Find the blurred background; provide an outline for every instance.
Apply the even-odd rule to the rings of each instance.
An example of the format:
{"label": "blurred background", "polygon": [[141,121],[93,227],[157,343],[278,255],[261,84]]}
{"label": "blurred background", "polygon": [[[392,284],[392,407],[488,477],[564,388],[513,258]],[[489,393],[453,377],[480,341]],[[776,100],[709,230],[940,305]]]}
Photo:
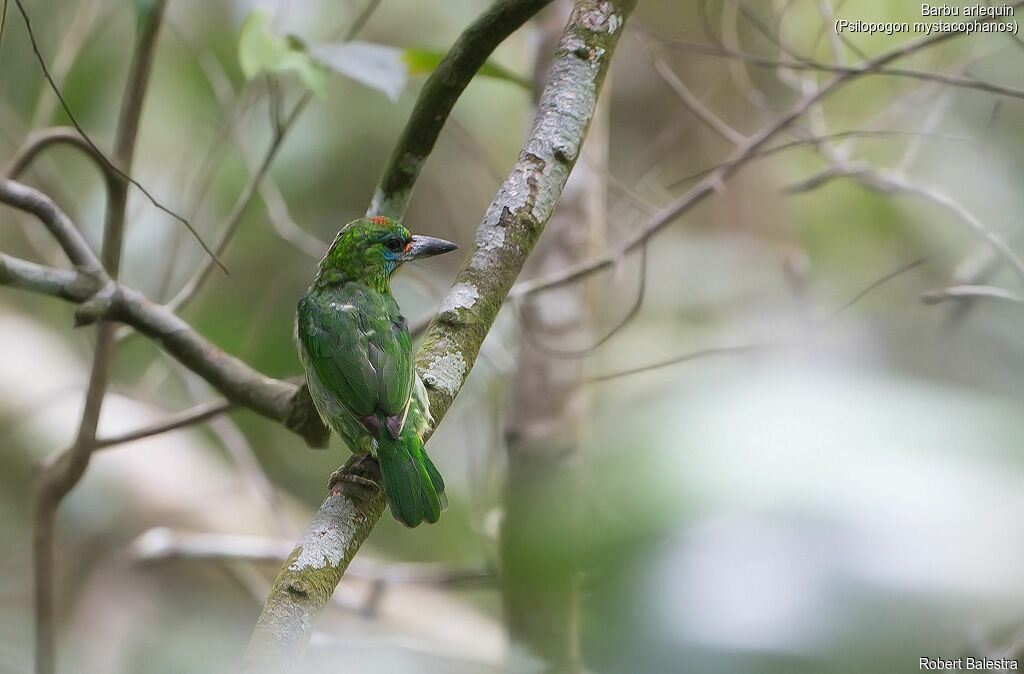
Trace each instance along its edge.
{"label": "blurred background", "polygon": [[[1024,108],[1015,97],[912,78],[870,74],[848,83],[767,145],[784,147],[760,157],[636,252],[579,285],[508,301],[465,388],[427,447],[449,484],[450,507],[438,525],[407,530],[385,515],[342,582],[306,655],[308,671],[492,672],[530,660],[506,635],[572,579],[581,659],[593,673],[911,671],[922,657],[1015,657],[1024,639],[1024,420],[1021,413],[1024,314],[1018,301],[990,299],[922,303],[921,294],[969,282],[1020,292],[1020,279],[990,253],[975,224],[1019,242]],[[284,428],[243,410],[182,430],[101,450],[59,514],[57,546],[61,670],[79,672],[234,672],[279,564],[325,495],[326,478],[349,454],[336,438],[328,451],[313,451]],[[641,0],[620,43],[587,149],[527,275],[541,274],[616,248],[758,130],[831,75],[771,62],[858,63],[917,35],[833,35],[828,18],[921,21],[914,2],[799,0],[768,2]],[[382,0],[354,39],[391,48],[342,64],[292,126],[223,258],[231,275],[215,272],[179,312],[207,339],[273,377],[301,374],[292,339],[294,309],[335,231],[363,212],[425,77],[393,61],[409,46],[442,52],[489,2]],[[274,105],[289,111],[306,90],[294,74],[246,79],[238,63],[239,34],[254,8],[266,10],[271,33],[336,44],[367,7],[360,2],[175,2],[169,4],[143,117],[134,176],[213,240],[272,142]],[[71,330],[72,310],[58,301],[4,288],[0,293],[0,672],[29,670],[32,639],[29,488],[32,463],[70,445],[80,412],[94,332]],[[534,93],[512,77],[477,77],[460,100],[416,188],[405,222],[413,231],[452,239],[465,250],[529,129]],[[109,149],[140,3],[120,0],[24,0],[42,50],[76,117],[100,147]],[[216,397],[216,393],[142,338],[128,337],[118,350],[99,436],[121,434]],[[134,192],[121,278],[157,301],[173,299],[205,258],[186,230]],[[31,130],[70,122],[44,82],[19,16],[11,6],[0,46],[0,158],[6,163]],[[914,54],[899,66],[1024,88],[1024,50],[1013,35],[978,35]],[[55,147],[23,179],[52,195],[98,248],[106,192],[96,171],[72,150]],[[492,62],[530,84],[549,55],[565,6],[529,24],[496,50]],[[455,254],[403,272],[393,288],[411,322],[432,313],[461,263]],[[35,220],[1,209],[0,240],[5,253],[60,266],[63,254]],[[533,493],[528,457],[546,449],[570,447],[573,459]],[[524,514],[503,547],[500,534],[512,507],[532,500]],[[552,392],[572,405],[535,409]],[[517,604],[500,570],[515,568]]]}

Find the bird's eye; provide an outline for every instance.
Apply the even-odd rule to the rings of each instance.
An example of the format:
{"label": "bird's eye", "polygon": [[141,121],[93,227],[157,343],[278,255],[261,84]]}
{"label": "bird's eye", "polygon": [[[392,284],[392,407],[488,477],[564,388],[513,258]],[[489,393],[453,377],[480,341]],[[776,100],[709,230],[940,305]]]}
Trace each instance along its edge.
{"label": "bird's eye", "polygon": [[396,238],[390,238],[386,240],[385,244],[388,249],[394,252],[398,251],[403,247],[403,242]]}

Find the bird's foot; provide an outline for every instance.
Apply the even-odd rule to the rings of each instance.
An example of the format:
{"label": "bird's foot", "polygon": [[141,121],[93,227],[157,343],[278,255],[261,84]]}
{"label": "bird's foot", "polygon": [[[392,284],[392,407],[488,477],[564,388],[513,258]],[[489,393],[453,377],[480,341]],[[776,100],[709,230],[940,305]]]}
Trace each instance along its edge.
{"label": "bird's foot", "polygon": [[347,463],[332,473],[329,479],[328,486],[329,491],[333,494],[338,493],[338,485],[342,482],[347,482],[361,485],[374,490],[378,490],[383,488],[381,483],[371,478],[364,475],[353,472],[353,468],[358,469],[361,462],[365,459],[372,458],[368,455],[363,455]]}

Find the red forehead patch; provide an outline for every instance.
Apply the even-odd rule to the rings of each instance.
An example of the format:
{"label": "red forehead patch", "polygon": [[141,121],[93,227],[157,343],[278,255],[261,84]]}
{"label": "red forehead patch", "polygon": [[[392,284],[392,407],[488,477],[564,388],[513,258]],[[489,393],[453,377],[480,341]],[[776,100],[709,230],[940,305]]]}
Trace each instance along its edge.
{"label": "red forehead patch", "polygon": [[374,216],[369,219],[372,223],[380,225],[384,225],[388,224],[388,218],[381,216]]}

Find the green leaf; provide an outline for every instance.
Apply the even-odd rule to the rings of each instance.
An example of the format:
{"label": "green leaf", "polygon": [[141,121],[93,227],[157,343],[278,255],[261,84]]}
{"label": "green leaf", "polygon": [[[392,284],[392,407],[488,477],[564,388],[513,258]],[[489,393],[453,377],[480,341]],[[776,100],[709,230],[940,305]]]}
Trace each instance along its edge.
{"label": "green leaf", "polygon": [[309,55],[303,42],[294,36],[282,37],[269,32],[270,14],[262,10],[253,10],[243,24],[239,38],[238,51],[239,65],[245,77],[250,80],[263,72],[282,74],[290,72],[298,76],[305,86],[315,93],[322,96],[326,91],[326,73],[322,65]]}
{"label": "green leaf", "polygon": [[[403,53],[403,59],[408,66],[410,75],[428,74],[436,70],[446,53],[442,51],[420,48],[406,48]],[[491,61],[487,61],[478,71],[478,75],[506,81],[516,84],[531,92],[535,89],[532,81]]]}

